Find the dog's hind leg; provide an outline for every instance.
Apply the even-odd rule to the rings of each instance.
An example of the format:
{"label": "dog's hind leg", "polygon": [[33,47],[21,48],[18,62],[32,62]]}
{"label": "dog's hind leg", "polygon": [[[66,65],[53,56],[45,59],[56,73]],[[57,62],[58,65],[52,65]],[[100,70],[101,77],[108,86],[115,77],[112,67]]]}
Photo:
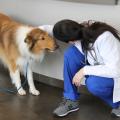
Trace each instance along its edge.
{"label": "dog's hind leg", "polygon": [[29,86],[29,92],[34,95],[39,95],[40,93],[35,87],[33,79],[33,74],[31,68],[31,67],[32,66],[28,65],[27,73],[27,77]]}
{"label": "dog's hind leg", "polygon": [[21,95],[26,95],[26,91],[22,88],[21,83],[20,75],[19,66],[18,68],[16,64],[12,62],[9,67],[10,76],[13,82],[18,90],[18,94]]}

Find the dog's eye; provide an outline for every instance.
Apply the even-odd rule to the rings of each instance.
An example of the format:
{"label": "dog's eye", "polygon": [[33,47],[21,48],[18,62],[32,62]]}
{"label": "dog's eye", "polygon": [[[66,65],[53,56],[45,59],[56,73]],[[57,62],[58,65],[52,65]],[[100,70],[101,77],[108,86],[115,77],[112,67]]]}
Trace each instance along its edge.
{"label": "dog's eye", "polygon": [[42,36],[41,40],[45,40],[44,36],[43,38]]}

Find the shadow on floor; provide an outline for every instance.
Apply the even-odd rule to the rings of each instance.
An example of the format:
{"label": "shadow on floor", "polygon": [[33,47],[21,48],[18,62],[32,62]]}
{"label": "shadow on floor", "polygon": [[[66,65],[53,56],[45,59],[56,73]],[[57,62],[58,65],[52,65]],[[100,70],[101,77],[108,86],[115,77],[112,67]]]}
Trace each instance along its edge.
{"label": "shadow on floor", "polygon": [[[55,118],[52,114],[53,111],[60,101],[62,96],[62,89],[54,87],[49,86],[44,84],[38,83],[40,82],[34,82],[36,83],[36,87],[40,90],[41,94],[38,96],[34,96],[28,93],[28,86],[24,87],[27,91],[27,95],[25,96],[20,96],[16,94],[14,94],[4,93],[0,92],[0,120],[113,120],[115,119],[111,118],[110,113],[111,109],[101,101],[95,97],[91,95],[86,95],[82,94],[80,100],[80,110],[76,112],[70,114],[66,117],[60,118]],[[0,88],[3,87],[15,87],[11,84],[10,79],[8,74],[9,73],[3,70],[0,70]]]}

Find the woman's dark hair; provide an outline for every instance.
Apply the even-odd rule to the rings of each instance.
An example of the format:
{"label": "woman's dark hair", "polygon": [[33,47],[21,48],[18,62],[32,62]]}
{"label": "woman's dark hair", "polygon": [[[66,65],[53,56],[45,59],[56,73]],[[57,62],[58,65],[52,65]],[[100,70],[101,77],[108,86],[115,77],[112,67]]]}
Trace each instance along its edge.
{"label": "woman's dark hair", "polygon": [[80,29],[84,26],[82,25],[81,25],[78,23],[74,21],[70,20],[62,20],[58,22],[54,25],[53,32],[53,34],[55,38],[61,41],[66,42],[77,40],[81,38],[82,36],[82,29]]}
{"label": "woman's dark hair", "polygon": [[54,25],[53,32],[53,33],[55,37],[56,38],[61,41],[66,42],[78,40],[81,40],[83,50],[86,51],[90,50],[93,47],[89,45],[91,44],[90,43],[92,43],[92,45],[93,45],[98,36],[102,34],[103,32],[108,31],[110,31],[120,42],[120,39],[118,31],[113,27],[105,23],[101,22],[95,22],[91,24],[89,24],[89,21],[84,25],[71,20],[62,20],[58,22]]}

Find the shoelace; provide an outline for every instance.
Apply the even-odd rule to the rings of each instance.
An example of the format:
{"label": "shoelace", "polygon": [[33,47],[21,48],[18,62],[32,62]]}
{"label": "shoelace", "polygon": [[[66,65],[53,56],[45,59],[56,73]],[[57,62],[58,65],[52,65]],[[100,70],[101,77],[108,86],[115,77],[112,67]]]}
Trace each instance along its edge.
{"label": "shoelace", "polygon": [[68,99],[62,98],[62,102],[58,105],[60,106],[64,106],[66,104],[67,100]]}

